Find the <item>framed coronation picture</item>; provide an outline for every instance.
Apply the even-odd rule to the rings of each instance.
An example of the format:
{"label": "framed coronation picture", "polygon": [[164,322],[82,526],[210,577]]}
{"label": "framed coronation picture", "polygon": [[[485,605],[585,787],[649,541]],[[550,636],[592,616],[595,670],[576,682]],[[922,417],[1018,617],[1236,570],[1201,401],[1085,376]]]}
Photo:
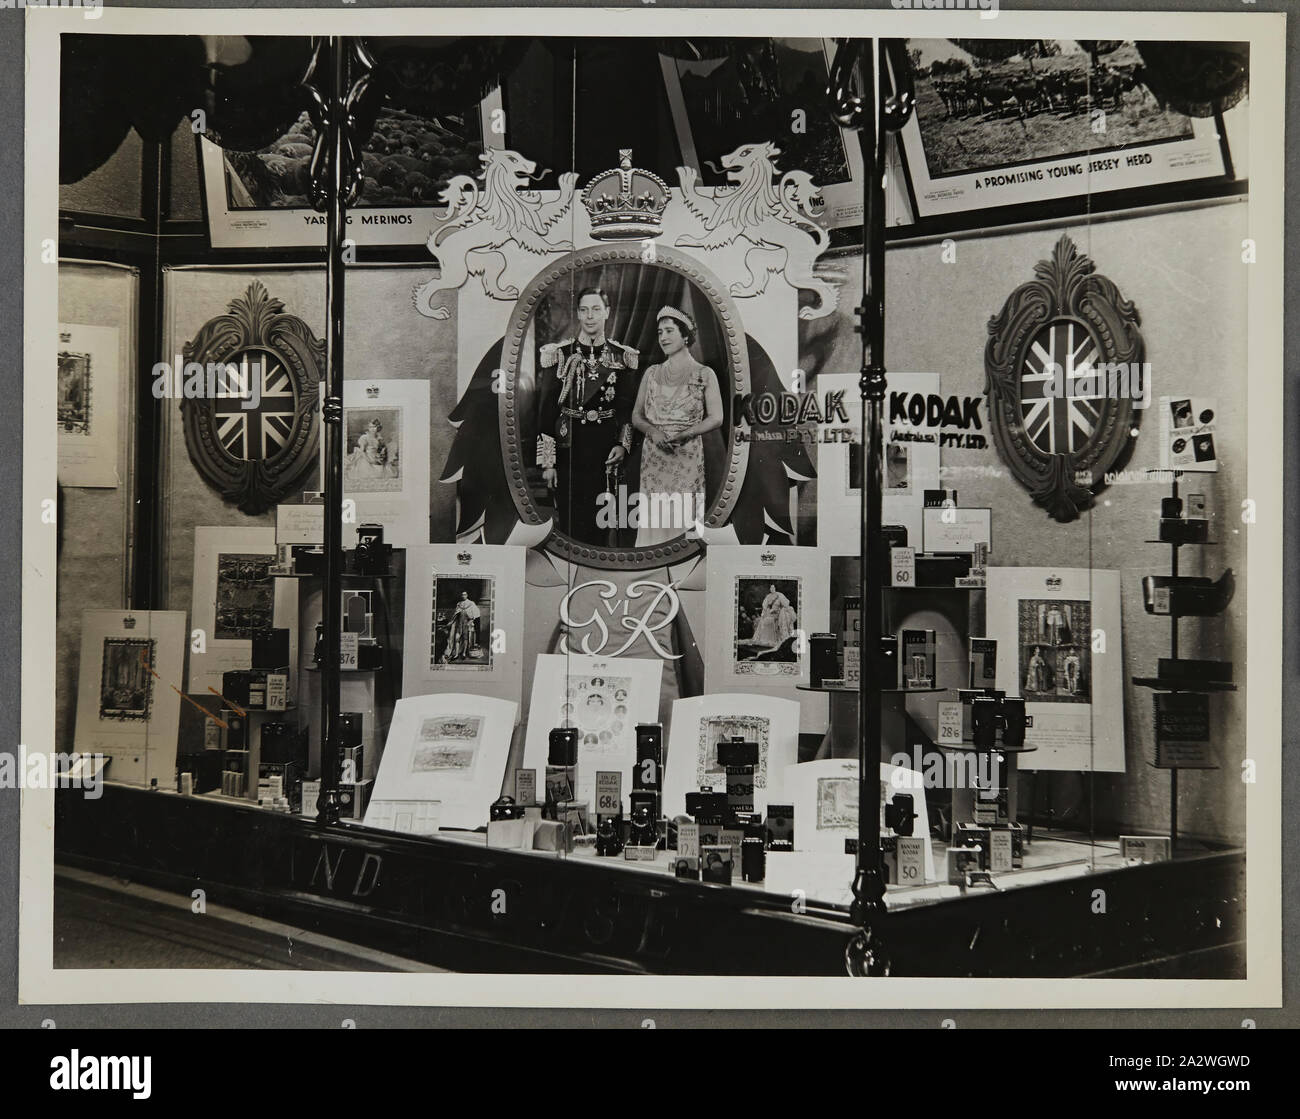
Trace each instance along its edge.
{"label": "framed coronation picture", "polygon": [[578,753],[573,785],[576,799],[595,805],[595,779],[597,771],[617,771],[625,774],[628,789],[636,758],[635,725],[659,721],[659,701],[663,664],[659,659],[623,657],[605,658],[583,655],[541,654],[537,660],[528,715],[523,767],[544,774],[548,763],[550,730],[559,727],[572,727],[578,730]]}
{"label": "framed coronation picture", "polygon": [[1118,571],[1059,568],[988,568],[986,598],[986,635],[997,640],[997,687],[1026,700],[1026,713],[1034,719],[1026,734],[1026,744],[1037,748],[1020,759],[1021,769],[1121,772],[1125,770],[1120,584]]}
{"label": "framed coronation picture", "polygon": [[276,558],[275,528],[265,527],[198,526],[195,530],[194,575],[191,615],[193,626],[203,637],[191,654],[188,693],[199,694],[212,689],[221,692],[223,672],[251,668],[252,638],[256,632],[273,628],[289,629],[290,665],[297,665],[298,625],[298,583],[292,579],[274,579],[270,572]]}
{"label": "framed coronation picture", "polygon": [[916,110],[900,133],[913,211],[918,219],[949,217],[973,212],[1079,199],[1092,211],[1106,204],[1106,195],[1214,179],[1227,182],[1232,172],[1222,117],[1191,118],[1162,103],[1145,83],[1143,59],[1137,44],[1128,41],[1024,40],[1024,49],[999,61],[980,60],[952,39],[908,39],[907,45],[914,69]]}
{"label": "framed coronation picture", "polygon": [[147,611],[131,612],[96,610],[83,613],[75,738],[76,752],[87,755],[102,754],[111,759],[105,775],[108,780],[147,787],[155,778],[161,787],[171,788],[174,782],[183,671],[187,641],[186,617],[183,611]]}
{"label": "framed coronation picture", "polygon": [[522,653],[524,617],[525,549],[512,546],[436,544],[409,547],[406,559],[405,632],[406,650],[403,660],[403,695],[408,697],[447,690],[512,699],[520,695],[522,684]]}
{"label": "framed coronation picture", "polygon": [[759,761],[754,774],[754,811],[765,812],[767,803],[783,803],[785,768],[797,762],[799,705],[793,700],[739,693],[701,696],[678,700],[673,703],[663,781],[664,809],[669,816],[684,811],[685,795],[706,785],[718,790],[726,788],[726,770],[717,763],[717,742],[738,736],[758,744]]}
{"label": "framed coronation picture", "polygon": [[[344,500],[354,502],[354,520],[343,519],[343,547],[354,547],[357,525],[375,522],[385,525],[385,541],[399,548],[429,543],[429,381],[395,379],[368,381],[346,381],[344,387],[344,457],[343,478]],[[320,440],[323,465],[324,440]]]}
{"label": "framed coronation picture", "polygon": [[[406,697],[396,703],[365,821],[368,825],[393,829],[400,815],[410,815],[411,826],[397,830],[428,831],[435,827],[471,830],[487,824],[490,804],[500,795],[518,711],[517,702],[483,696],[444,692],[434,695]],[[431,806],[420,810],[409,807],[399,814],[390,805],[395,801]]]}
{"label": "framed coronation picture", "polygon": [[829,555],[822,548],[733,546],[710,549],[706,558],[706,635],[712,654],[705,658],[705,692],[710,693],[746,692],[780,696],[801,702],[800,730],[825,730],[826,704],[824,695],[798,690],[808,683],[808,634],[827,630],[829,615]]}

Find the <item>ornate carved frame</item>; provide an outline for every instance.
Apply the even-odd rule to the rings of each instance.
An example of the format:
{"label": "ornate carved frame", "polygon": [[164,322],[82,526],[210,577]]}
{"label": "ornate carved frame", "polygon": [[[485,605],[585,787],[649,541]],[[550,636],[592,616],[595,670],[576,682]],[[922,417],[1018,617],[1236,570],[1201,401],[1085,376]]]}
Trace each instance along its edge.
{"label": "ornate carved frame", "polygon": [[283,447],[268,459],[249,461],[235,459],[221,446],[216,434],[211,399],[182,399],[181,406],[186,444],[191,459],[203,479],[247,515],[258,515],[283,499],[316,461],[319,436],[319,384],[325,359],[325,343],[315,338],[309,326],[300,318],[283,312],[283,302],[271,297],[261,282],[254,279],[243,296],[231,300],[227,314],[209,320],[183,349],[185,362],[226,363],[245,350],[269,351],[281,359],[291,374],[297,396],[292,427]]}
{"label": "ornate carved frame", "polygon": [[[708,296],[722,325],[726,339],[729,376],[727,380],[732,396],[749,393],[750,380],[746,334],[739,311],[720,281],[694,258],[656,244],[653,262],[645,261],[640,241],[619,246],[600,246],[574,251],[546,266],[529,284],[517,302],[504,337],[502,360],[505,379],[499,405],[499,431],[507,479],[520,519],[527,524],[544,524],[547,518],[534,503],[526,478],[527,457],[521,442],[522,427],[516,405],[515,386],[529,322],[541,297],[552,287],[585,267],[614,263],[662,266],[684,277]],[[556,528],[547,539],[543,547],[572,562],[605,569],[641,570],[681,562],[699,553],[703,541],[683,537],[643,549],[599,547],[575,540]],[[729,459],[725,476],[702,524],[709,529],[726,524],[742,486],[748,459],[749,444],[729,437]]]}
{"label": "ornate carved frame", "polygon": [[1047,453],[1036,445],[1025,430],[1020,402],[1020,381],[1028,349],[1042,329],[1056,322],[1072,322],[1088,333],[1104,363],[1141,363],[1145,352],[1138,311],[1110,279],[1095,273],[1095,264],[1063,233],[1050,257],[1035,265],[1035,279],[1018,286],[988,323],[989,339],[985,348],[986,394],[992,434],[1001,458],[1038,504],[1059,522],[1073,521],[1091,505],[1106,472],[1115,468],[1126,458],[1137,435],[1139,417],[1130,397],[1108,396],[1101,400],[1096,430],[1079,452]]}

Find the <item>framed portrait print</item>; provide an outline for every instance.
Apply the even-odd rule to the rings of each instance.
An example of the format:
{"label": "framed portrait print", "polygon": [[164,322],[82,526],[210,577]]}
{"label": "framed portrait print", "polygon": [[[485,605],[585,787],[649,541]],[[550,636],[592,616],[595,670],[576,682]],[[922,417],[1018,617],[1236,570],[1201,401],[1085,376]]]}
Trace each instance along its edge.
{"label": "framed portrait print", "polygon": [[1037,748],[1020,759],[1021,769],[1121,772],[1125,769],[1120,580],[1118,571],[1060,568],[988,568],[986,598],[986,635],[997,640],[997,687],[1025,699],[1026,713],[1034,719],[1026,734],[1026,744]]}
{"label": "framed portrait print", "polygon": [[900,133],[915,216],[922,219],[1086,197],[1092,210],[1109,194],[1208,179],[1225,179],[1229,168],[1222,118],[1191,118],[1163,105],[1143,81],[1143,58],[1134,42],[1108,41],[1106,54],[1094,57],[1076,40],[1025,40],[1023,51],[996,62],[977,59],[950,39],[908,39],[907,44],[914,68],[916,111]]}
{"label": "framed portrait print", "polygon": [[186,617],[183,611],[147,611],[131,612],[96,610],[83,613],[75,743],[78,753],[107,755],[111,760],[105,775],[108,780],[147,787],[154,778],[167,789],[174,783],[181,686],[187,641]]}
{"label": "framed portrait print", "polygon": [[523,768],[546,773],[550,730],[557,727],[575,727],[579,732],[574,784],[575,798],[595,804],[596,771],[618,771],[626,775],[628,789],[636,757],[635,725],[657,721],[663,662],[657,659],[623,657],[603,658],[584,655],[543,654],[538,656],[528,715]]}
{"label": "framed portrait print", "polygon": [[[221,689],[223,672],[251,668],[253,633],[270,628],[288,628],[290,644],[290,665],[297,665],[298,627],[298,583],[291,579],[274,579],[270,573],[276,554],[275,528],[261,527],[198,526],[195,530],[194,574],[192,605],[192,625],[203,633],[202,650],[191,652],[188,691],[196,694]],[[291,690],[296,674],[290,673]]]}
{"label": "framed portrait print", "polygon": [[403,695],[407,697],[449,690],[509,699],[519,696],[522,685],[522,645],[524,617],[525,549],[512,546],[433,544],[408,548],[406,562],[405,629],[407,648],[403,661]]}
{"label": "framed portrait print", "polygon": [[119,485],[118,469],[119,391],[119,331],[114,327],[59,323],[57,408],[58,426],[58,476],[60,484],[77,487],[113,488]]}
{"label": "framed portrait print", "polygon": [[667,754],[664,763],[664,810],[670,816],[684,810],[685,794],[708,784],[716,790],[726,787],[726,771],[717,764],[717,742],[737,736],[759,744],[759,763],[754,772],[754,811],[764,812],[768,803],[783,803],[785,768],[797,761],[799,708],[795,700],[736,693],[693,697],[673,702]]}
{"label": "framed portrait print", "polygon": [[[357,525],[374,522],[384,524],[385,540],[400,548],[429,543],[429,381],[394,379],[344,382],[344,500],[354,502],[354,520],[344,519],[343,538],[344,548],[355,546]],[[323,464],[324,439],[320,440]]]}
{"label": "framed portrait print", "polygon": [[827,630],[829,610],[829,554],[823,548],[731,546],[711,549],[706,556],[706,634],[710,655],[705,658],[705,691],[709,693],[747,692],[781,696],[801,702],[801,731],[825,730],[826,704],[824,694],[799,691],[799,686],[808,684],[808,634]]}
{"label": "framed portrait print", "polygon": [[472,830],[487,823],[490,805],[500,794],[518,710],[517,702],[483,696],[445,692],[440,694],[404,697],[396,703],[365,821],[370,826],[393,828],[396,816],[387,803],[397,801],[439,806],[435,809],[409,810],[412,820],[411,830],[428,830],[428,821],[436,819],[437,827]]}
{"label": "framed portrait print", "polygon": [[[695,258],[657,241],[651,254],[635,241],[578,250],[544,269],[523,291],[510,318],[503,346],[505,388],[500,397],[499,434],[511,495],[522,524],[553,526],[545,547],[559,557],[597,568],[646,569],[684,561],[700,551],[699,526],[716,529],[727,522],[743,483],[750,445],[733,437],[732,402],[749,391],[749,348],[741,314],[723,282]],[[660,424],[684,428],[717,411],[718,426],[655,454],[632,424],[638,398],[648,416],[661,405]],[[685,385],[669,387],[662,367],[669,360],[658,335],[662,309],[670,308],[687,357]],[[589,351],[579,338],[578,302],[585,291],[602,316],[605,341]],[[672,395],[672,404],[654,405],[648,384]]]}

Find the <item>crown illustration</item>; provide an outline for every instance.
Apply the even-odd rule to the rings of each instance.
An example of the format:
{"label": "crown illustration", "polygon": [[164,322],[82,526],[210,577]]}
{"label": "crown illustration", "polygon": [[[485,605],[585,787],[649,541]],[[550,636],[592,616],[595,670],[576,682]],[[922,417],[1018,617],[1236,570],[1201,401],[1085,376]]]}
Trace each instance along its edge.
{"label": "crown illustration", "polygon": [[366,395],[368,399],[376,399],[380,396],[380,391],[379,387],[375,385],[371,385],[366,387]]}
{"label": "crown illustration", "polygon": [[469,565],[472,561],[472,553],[469,551],[462,551],[457,554],[457,560],[459,565]]}
{"label": "crown illustration", "polygon": [[123,618],[123,628],[130,630],[135,628],[136,624],[136,617],[129,615]]}
{"label": "crown illustration", "polygon": [[669,189],[661,178],[649,171],[632,167],[632,149],[621,149],[619,166],[597,175],[585,187],[581,199],[591,217],[591,237],[596,240],[637,239],[657,237],[662,233],[661,220],[670,198]]}
{"label": "crown illustration", "polygon": [[1045,586],[1054,588],[1062,586],[1062,579],[1054,574],[1045,578]]}
{"label": "crown illustration", "polygon": [[760,562],[763,566],[768,567],[774,566],[776,562],[776,554],[773,552],[760,553]]}

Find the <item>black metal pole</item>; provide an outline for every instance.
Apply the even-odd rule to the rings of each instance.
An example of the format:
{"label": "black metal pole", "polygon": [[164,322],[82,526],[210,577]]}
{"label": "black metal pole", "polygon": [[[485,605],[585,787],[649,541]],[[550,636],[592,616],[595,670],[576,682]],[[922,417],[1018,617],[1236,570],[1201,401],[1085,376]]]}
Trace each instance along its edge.
{"label": "black metal pole", "polygon": [[[859,823],[851,917],[860,930],[846,947],[846,965],[851,975],[886,975],[890,969],[880,930],[887,912],[877,805],[882,744],[882,683],[880,671],[883,622],[883,591],[886,560],[881,533],[883,482],[883,413],[887,382],[884,359],[885,317],[885,243],[884,182],[889,131],[900,128],[912,111],[913,96],[906,77],[895,94],[886,56],[902,44],[841,40],[832,69],[830,93],[833,114],[842,126],[857,130],[864,168],[863,299],[856,312],[863,344],[859,383],[862,407],[863,475],[861,482],[860,583],[863,665],[859,680]],[[856,71],[859,94],[851,92]]]}
{"label": "black metal pole", "polygon": [[325,567],[322,596],[323,646],[320,668],[321,692],[321,785],[317,822],[331,825],[339,821],[341,809],[339,792],[340,758],[339,750],[341,594],[343,556],[342,539],[342,499],[345,264],[343,254],[347,223],[347,197],[344,183],[347,116],[344,103],[347,88],[348,50],[342,37],[330,36],[324,45],[328,70],[328,110],[326,116],[328,161],[327,174],[326,387],[322,412]]}

